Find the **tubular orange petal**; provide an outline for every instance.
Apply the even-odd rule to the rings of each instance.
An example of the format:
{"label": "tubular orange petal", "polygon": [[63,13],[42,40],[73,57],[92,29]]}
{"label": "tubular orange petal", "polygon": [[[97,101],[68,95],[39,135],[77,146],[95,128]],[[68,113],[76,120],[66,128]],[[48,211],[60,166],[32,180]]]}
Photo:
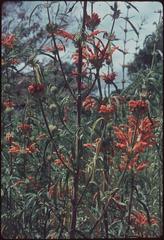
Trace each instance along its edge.
{"label": "tubular orange petal", "polygon": [[149,162],[147,161],[143,161],[143,162],[139,164],[136,168],[137,171],[141,171],[145,169],[147,167],[148,167]]}
{"label": "tubular orange petal", "polygon": [[149,145],[147,144],[149,143],[145,142],[139,141],[141,142],[138,142],[134,145],[133,150],[135,153],[142,152],[144,152],[145,148]]}
{"label": "tubular orange petal", "polygon": [[117,147],[121,149],[126,149],[127,145],[126,144],[118,143],[117,142],[116,147]]}

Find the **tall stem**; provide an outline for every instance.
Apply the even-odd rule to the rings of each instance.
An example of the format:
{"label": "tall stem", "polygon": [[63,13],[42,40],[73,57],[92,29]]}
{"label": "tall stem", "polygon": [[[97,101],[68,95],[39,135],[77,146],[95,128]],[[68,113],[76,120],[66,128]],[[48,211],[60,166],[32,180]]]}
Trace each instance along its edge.
{"label": "tall stem", "polygon": [[91,16],[93,13],[93,8],[94,2],[91,1]]}
{"label": "tall stem", "polygon": [[99,73],[99,69],[100,68],[96,69],[96,75],[98,86],[100,98],[101,101],[102,99],[102,91],[100,79]]}
{"label": "tall stem", "polygon": [[80,164],[81,150],[81,140],[80,136],[81,120],[81,109],[82,105],[81,90],[81,82],[82,62],[82,43],[81,39],[84,40],[85,22],[87,5],[87,1],[84,1],[83,16],[83,21],[81,34],[81,38],[79,41],[78,44],[79,59],[78,64],[78,74],[77,81],[78,95],[76,103],[77,108],[76,125],[77,130],[76,133],[75,152],[75,165],[73,181],[72,203],[72,215],[70,233],[70,238],[73,239],[75,238],[76,229],[77,215],[78,197],[79,177]]}
{"label": "tall stem", "polygon": [[130,231],[131,217],[132,203],[133,199],[134,185],[134,174],[132,170],[131,175],[131,188],[129,200],[128,216],[128,225],[125,233],[125,237],[129,236],[128,235],[129,229]]}
{"label": "tall stem", "polygon": [[[62,63],[59,52],[57,46],[55,37],[53,33],[51,34],[53,42],[56,52],[58,60],[60,67],[63,77],[65,83],[70,93],[74,99],[75,101],[76,99],[76,98],[70,86],[69,82],[68,82],[66,77],[64,71]],[[49,9],[47,6],[47,12],[48,16],[49,24],[51,24],[50,13],[49,14]]]}
{"label": "tall stem", "polygon": [[[154,43],[152,55],[153,55],[151,64],[150,71],[152,70],[154,65],[155,59],[155,52],[158,38],[157,35],[157,31],[159,30],[156,30],[156,34]],[[160,21],[161,17],[161,13],[160,11],[159,17],[158,26],[159,26]]]}
{"label": "tall stem", "polygon": [[[124,31],[125,33],[124,46],[123,61],[122,71],[123,75],[122,78],[123,76],[122,81],[122,89],[124,89],[125,79],[125,69],[124,64],[125,66],[126,52],[125,54],[127,39],[127,19],[125,23],[125,27]],[[126,17],[128,20],[129,8],[130,7],[127,7],[127,13]]]}
{"label": "tall stem", "polygon": [[54,141],[54,140],[53,136],[49,128],[48,122],[46,116],[45,112],[44,111],[42,102],[39,98],[39,102],[41,110],[43,117],[48,133],[53,144],[53,146],[57,156],[61,161],[64,166],[71,172],[73,171],[70,169],[70,168],[64,161],[61,157],[61,155]]}

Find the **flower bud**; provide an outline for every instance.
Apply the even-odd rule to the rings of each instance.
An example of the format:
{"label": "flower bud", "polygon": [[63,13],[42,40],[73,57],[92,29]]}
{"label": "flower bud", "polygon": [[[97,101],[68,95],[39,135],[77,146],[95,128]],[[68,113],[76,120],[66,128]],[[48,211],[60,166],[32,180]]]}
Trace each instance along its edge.
{"label": "flower bud", "polygon": [[52,133],[57,130],[57,126],[55,125],[50,124],[49,127],[51,133]]}
{"label": "flower bud", "polygon": [[50,88],[50,92],[55,94],[55,92],[56,94],[58,90],[56,86],[55,85]]}
{"label": "flower bud", "polygon": [[49,109],[53,111],[56,111],[57,107],[56,104],[50,104]]}

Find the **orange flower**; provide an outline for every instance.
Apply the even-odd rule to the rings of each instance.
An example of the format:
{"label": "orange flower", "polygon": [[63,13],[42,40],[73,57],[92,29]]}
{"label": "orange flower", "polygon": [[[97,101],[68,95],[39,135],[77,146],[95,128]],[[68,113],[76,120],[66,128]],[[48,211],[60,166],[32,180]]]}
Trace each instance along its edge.
{"label": "orange flower", "polygon": [[96,144],[90,143],[87,143],[83,144],[83,147],[90,148],[94,148],[94,150],[96,146],[94,145]]}
{"label": "orange flower", "polygon": [[101,33],[105,31],[96,30],[95,31],[91,32],[93,33],[87,34],[87,40],[89,40],[94,36],[99,35],[97,34]]}
{"label": "orange flower", "polygon": [[121,171],[121,172],[125,170],[125,169],[130,170],[136,166],[136,163],[139,157],[139,155],[136,155],[128,164],[127,166],[127,163],[128,159],[127,155],[123,155],[122,158],[122,160],[120,164],[119,165],[119,171]]}
{"label": "orange flower", "polygon": [[93,28],[94,29],[98,26],[101,21],[101,19],[98,15],[97,13],[92,13],[92,15],[91,16],[87,15],[86,18],[86,23],[85,23],[88,29],[92,30],[93,32]]}
{"label": "orange flower", "polygon": [[129,115],[128,118],[128,126],[132,128],[133,129],[135,129],[137,122],[137,118],[133,115]]}
{"label": "orange flower", "polygon": [[93,147],[93,144],[91,143],[87,143],[82,145],[85,147],[90,147],[88,148]]}
{"label": "orange flower", "polygon": [[156,143],[155,139],[156,137],[153,131],[157,126],[157,122],[156,122],[152,120],[152,123],[148,117],[146,117],[139,122],[139,126],[137,132],[137,137],[136,144],[134,146],[134,151],[136,152],[141,151],[143,152],[147,147],[151,147]]}
{"label": "orange flower", "polygon": [[28,124],[20,124],[19,126],[18,124],[18,129],[22,131],[23,134],[26,134],[32,130],[32,127]]}
{"label": "orange flower", "polygon": [[[115,136],[116,136],[117,140],[115,146],[120,149],[123,153],[123,157],[122,155],[123,160],[119,166],[119,170],[122,171],[126,168],[129,170],[133,168],[138,172],[144,170],[148,165],[148,161],[142,161],[141,163],[137,163],[139,156],[140,153],[145,151],[146,148],[151,147],[156,143],[155,138],[155,136],[153,132],[154,128],[157,126],[157,122],[153,121],[154,120],[150,121],[147,117],[141,120],[136,120],[138,119],[134,116],[129,116],[128,119],[128,125],[121,125],[118,127],[113,127]],[[131,153],[133,153],[134,156],[132,160],[131,159],[127,166],[127,162]]]}
{"label": "orange flower", "polygon": [[21,152],[21,148],[19,144],[13,142],[12,144],[13,144],[9,149],[9,151],[8,152],[12,154],[19,154]]}
{"label": "orange flower", "polygon": [[113,82],[115,79],[117,75],[115,72],[111,72],[113,73],[105,74],[101,75],[102,79],[104,80],[106,84],[110,84],[113,83]]}
{"label": "orange flower", "polygon": [[116,146],[117,147],[120,149],[126,149],[127,145],[122,143],[117,143]]}
{"label": "orange flower", "polygon": [[40,94],[44,92],[45,86],[44,84],[33,83],[29,85],[28,88],[28,92],[32,95],[38,93],[36,94]]}
{"label": "orange flower", "polygon": [[19,64],[20,62],[18,59],[14,58],[9,61],[11,65],[12,64],[15,65],[15,64]]}
{"label": "orange flower", "polygon": [[11,100],[7,100],[3,102],[3,106],[4,104],[5,108],[9,108],[10,109],[14,107],[15,105],[13,101]]}
{"label": "orange flower", "polygon": [[143,170],[148,166],[149,162],[147,161],[142,161],[141,163],[137,165],[136,170],[138,171],[142,171]]}
{"label": "orange flower", "polygon": [[[68,39],[74,41],[76,41],[77,36],[80,36],[81,34],[82,33],[72,34],[62,29],[58,29],[54,31],[53,34],[59,36],[61,36],[67,39],[68,41]],[[86,39],[92,38],[91,37],[96,35],[103,31],[96,30],[96,31],[91,32],[93,33],[87,34],[85,35]]]}
{"label": "orange flower", "polygon": [[[123,150],[123,149],[127,151],[128,153],[131,149],[134,153],[144,152],[146,148],[151,147],[155,144],[155,136],[153,132],[154,128],[156,127],[156,123],[152,124],[150,120],[147,117],[143,119],[138,122],[138,127],[136,126],[137,122],[137,119],[133,116],[129,116],[128,119],[128,125],[123,125],[122,128],[124,127],[125,130],[124,131],[120,128],[122,127],[113,127],[115,135],[116,135],[118,142],[116,143],[116,147],[117,147]],[[132,147],[132,138],[134,138],[134,131],[135,133],[135,141]]]}
{"label": "orange flower", "polygon": [[99,113],[113,113],[115,110],[114,106],[107,104],[109,105],[106,105],[102,104],[101,106],[100,104]]}
{"label": "orange flower", "polygon": [[153,145],[150,145],[149,143],[141,141],[138,142],[134,145],[133,150],[135,153],[139,152],[143,152],[146,150],[144,149]]}
{"label": "orange flower", "polygon": [[156,224],[158,224],[158,220],[154,217],[151,217],[149,222],[148,219],[145,214],[141,211],[137,212],[138,211],[133,211],[131,215],[131,219],[133,224],[138,225],[145,225],[149,223],[153,225]]}
{"label": "orange flower", "polygon": [[64,164],[63,163],[65,160],[65,156],[62,154],[60,154],[60,159],[56,159],[54,162],[55,165],[59,166],[63,166]]}
{"label": "orange flower", "polygon": [[147,117],[144,118],[144,119],[140,121],[139,129],[140,135],[141,133],[140,138],[144,139],[142,140],[147,140],[151,138],[155,138],[155,134],[154,136],[153,131],[158,125],[158,121],[153,121],[155,120],[149,121],[151,120]]}
{"label": "orange flower", "polygon": [[[88,45],[83,47],[82,50],[83,65],[88,65],[86,64],[90,63],[96,68],[97,68],[101,67],[103,62],[106,60],[107,60],[111,59],[113,52],[119,47],[104,46],[104,45],[99,39],[96,44],[95,42],[95,48],[90,48]],[[72,57],[74,63],[77,64],[78,62],[79,55],[78,50],[75,51],[77,52],[73,54]],[[89,38],[94,35],[99,33],[101,32],[103,32],[98,30],[87,36],[87,38]],[[93,38],[92,41],[93,43]]]}
{"label": "orange flower", "polygon": [[130,111],[134,113],[138,113],[142,114],[146,112],[147,112],[148,108],[148,103],[146,101],[140,100],[131,100],[130,102],[129,100],[129,105]]}
{"label": "orange flower", "polygon": [[33,153],[39,152],[38,148],[36,147],[36,143],[32,143],[34,144],[30,144],[27,148],[26,146],[25,152],[28,153],[32,154]]}
{"label": "orange flower", "polygon": [[142,161],[141,163],[137,163],[137,162],[139,159],[139,154],[137,154],[137,156],[136,154],[132,160],[131,158],[131,160],[128,164],[127,166],[127,163],[128,159],[127,155],[122,156],[122,160],[119,166],[119,169],[121,172],[125,170],[125,169],[129,170],[133,169],[132,168],[138,172],[143,170],[147,167],[148,167],[149,162],[147,161]]}
{"label": "orange flower", "polygon": [[14,43],[16,39],[15,35],[14,34],[10,34],[6,36],[7,37],[2,38],[2,45],[4,45],[4,46],[9,48],[13,48]]}
{"label": "orange flower", "polygon": [[[103,62],[106,60],[107,61],[111,60],[113,52],[117,49],[118,49],[118,47],[114,47],[108,46],[108,45],[104,47],[101,42],[99,40],[96,45],[97,52],[96,53],[92,51],[90,51],[89,58],[90,63],[96,68],[101,67]],[[99,46],[101,46],[102,44],[102,47]]]}
{"label": "orange flower", "polygon": [[90,96],[87,96],[83,102],[82,105],[86,111],[89,110],[93,109],[96,105],[96,102],[94,98]]}
{"label": "orange flower", "polygon": [[122,127],[113,127],[115,136],[117,137],[118,143],[116,143],[116,147],[120,148],[121,149],[130,150],[130,146],[132,142],[132,138],[134,130],[133,129],[129,127],[129,128],[125,126],[123,126],[125,130],[124,131],[120,128]]}
{"label": "orange flower", "polygon": [[[48,52],[52,52],[56,50],[54,47],[45,46],[43,49],[43,50]],[[57,49],[60,51],[61,51],[65,50],[64,46],[60,44],[61,45],[57,45]]]}
{"label": "orange flower", "polygon": [[62,36],[63,37],[67,39],[74,40],[75,35],[65,31],[62,29],[58,29],[53,33],[56,35]]}
{"label": "orange flower", "polygon": [[135,223],[133,224],[139,225],[143,225],[148,224],[148,221],[146,216],[143,212],[139,211],[141,212],[134,211],[131,215],[132,215],[131,218],[131,220]]}

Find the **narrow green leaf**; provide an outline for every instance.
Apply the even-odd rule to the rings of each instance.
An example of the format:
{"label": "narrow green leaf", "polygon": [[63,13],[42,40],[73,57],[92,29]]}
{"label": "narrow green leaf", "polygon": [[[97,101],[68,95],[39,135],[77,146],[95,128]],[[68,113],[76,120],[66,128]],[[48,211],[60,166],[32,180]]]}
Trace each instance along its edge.
{"label": "narrow green leaf", "polygon": [[105,118],[101,117],[97,119],[94,123],[92,127],[92,131],[94,131],[98,123],[102,120],[105,120],[103,119]]}
{"label": "narrow green leaf", "polygon": [[59,2],[58,6],[55,18],[55,22],[58,15],[60,7],[60,3]]}
{"label": "narrow green leaf", "polygon": [[124,17],[120,17],[123,19],[128,22],[136,34],[138,38],[139,36],[139,34],[137,30],[130,20]]}
{"label": "narrow green leaf", "polygon": [[126,3],[131,6],[133,8],[138,12],[140,11],[136,8],[138,7],[135,7],[132,3],[128,2]]}
{"label": "narrow green leaf", "polygon": [[[117,50],[125,54],[125,53],[122,49],[118,48]],[[113,42],[112,44],[111,42],[112,46],[116,46]]]}
{"label": "narrow green leaf", "polygon": [[160,54],[158,55],[162,56],[160,57],[163,58],[163,54],[161,50],[157,49],[156,52]]}
{"label": "narrow green leaf", "polygon": [[77,2],[76,2],[71,6],[73,7],[69,8],[68,12],[66,13],[70,13],[73,9]]}
{"label": "narrow green leaf", "polygon": [[29,18],[29,27],[30,25],[32,16],[36,9],[40,6],[45,6],[43,4],[39,4],[36,6],[35,7],[32,11]]}

